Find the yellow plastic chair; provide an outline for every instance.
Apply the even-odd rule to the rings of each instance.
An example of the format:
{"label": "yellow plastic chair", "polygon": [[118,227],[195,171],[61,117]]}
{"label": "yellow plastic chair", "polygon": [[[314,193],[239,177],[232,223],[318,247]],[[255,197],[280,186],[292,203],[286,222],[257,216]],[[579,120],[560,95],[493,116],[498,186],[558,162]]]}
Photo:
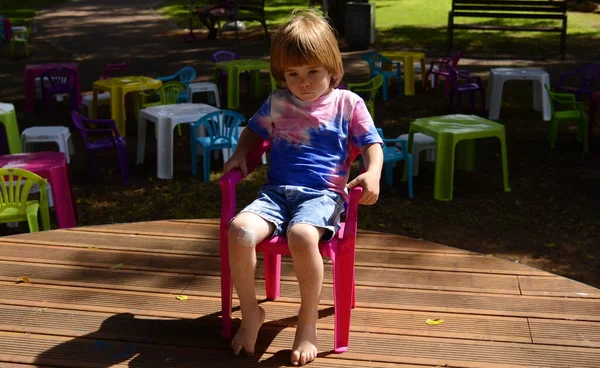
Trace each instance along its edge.
{"label": "yellow plastic chair", "polygon": [[[5,223],[27,221],[28,223],[30,232],[39,232],[38,219],[38,211],[41,211],[42,225],[43,230],[50,230],[49,210],[46,187],[47,183],[46,179],[26,170],[15,168],[0,168],[0,223]],[[34,184],[39,186],[39,200],[29,200],[29,194]]]}
{"label": "yellow plastic chair", "polygon": [[383,75],[378,74],[368,81],[363,83],[348,83],[347,89],[356,93],[362,96],[369,111],[374,121],[375,119],[375,98],[379,89],[383,83]]}

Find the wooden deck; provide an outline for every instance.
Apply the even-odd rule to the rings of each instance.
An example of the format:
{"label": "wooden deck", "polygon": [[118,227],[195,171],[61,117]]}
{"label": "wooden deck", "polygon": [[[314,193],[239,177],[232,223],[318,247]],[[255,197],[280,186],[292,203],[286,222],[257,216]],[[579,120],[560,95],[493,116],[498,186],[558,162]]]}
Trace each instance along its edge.
{"label": "wooden deck", "polygon": [[[214,220],[181,220],[109,225],[58,230],[0,238],[0,367],[195,367],[278,367],[287,365],[294,332],[294,320],[299,304],[299,294],[289,258],[282,264],[282,297],[279,301],[262,303],[268,318],[260,333],[256,357],[235,357],[219,334],[220,312],[218,244],[218,222]],[[319,324],[320,355],[311,367],[600,367],[600,290],[517,263],[436,244],[393,235],[361,231],[359,235],[356,259],[357,307],[353,312],[350,349],[342,355],[333,354],[333,312],[331,266],[327,263]],[[444,319],[439,326],[426,325],[426,319]],[[190,300],[176,300],[176,295],[188,295]],[[258,292],[264,296],[263,283],[258,281]],[[17,281],[25,275],[30,283]],[[261,278],[262,270],[259,265],[257,280]]]}

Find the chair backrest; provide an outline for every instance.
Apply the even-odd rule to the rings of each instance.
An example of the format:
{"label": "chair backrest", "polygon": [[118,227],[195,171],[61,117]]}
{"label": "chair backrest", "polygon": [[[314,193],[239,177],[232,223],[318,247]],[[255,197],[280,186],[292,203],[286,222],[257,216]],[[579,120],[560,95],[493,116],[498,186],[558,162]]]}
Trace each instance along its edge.
{"label": "chair backrest", "polygon": [[48,207],[48,201],[46,187],[47,180],[32,172],[23,169],[15,168],[0,168],[0,218],[5,216],[14,217],[26,216],[27,203],[30,192],[34,184],[39,186],[40,204],[42,206]]}
{"label": "chair backrest", "polygon": [[458,52],[454,55],[453,55],[450,61],[450,66],[453,66],[451,67],[456,68],[458,64],[460,59],[461,59],[463,55],[462,52]]}
{"label": "chair backrest", "polygon": [[220,110],[208,114],[199,119],[198,123],[202,124],[206,129],[208,138],[210,136],[210,145],[216,145],[231,144],[234,138],[238,137],[239,125],[245,121],[245,117],[241,113],[230,110]]}
{"label": "chair backrest", "polygon": [[375,113],[374,109],[377,92],[383,83],[383,75],[377,74],[367,82],[363,83],[355,84],[348,84],[348,89],[363,96],[367,94],[365,101],[370,113],[372,118],[375,119]]}
{"label": "chair backrest", "polygon": [[51,93],[66,93],[72,90],[75,86],[75,81],[76,75],[74,71],[70,69],[66,68],[59,67],[50,69],[43,73],[40,78],[41,81],[42,93],[49,89]]}
{"label": "chair backrest", "polygon": [[186,85],[180,82],[168,82],[157,89],[155,93],[159,95],[162,104],[174,104],[176,103],[180,93],[186,90]]}
{"label": "chair backrest", "polygon": [[577,72],[580,77],[580,89],[587,90],[591,92],[595,91],[596,85],[596,80],[600,81],[600,64],[592,63],[587,63],[577,68]]}
{"label": "chair backrest", "polygon": [[129,68],[130,61],[129,57],[125,62],[119,63],[110,64],[106,64],[103,74],[102,79],[107,79],[111,78],[111,72],[117,71],[121,71],[125,70]]}
{"label": "chair backrest", "polygon": [[388,59],[384,56],[377,52],[368,52],[363,55],[362,58],[364,60],[369,64],[370,70],[372,74],[376,72],[381,73],[386,70],[389,70],[392,64],[392,61]]}
{"label": "chair backrest", "polygon": [[[562,93],[552,92],[550,88],[547,84],[544,84],[544,87],[548,94],[550,99],[551,111],[552,116],[557,109],[558,106],[564,106],[568,105],[571,111],[583,112],[582,110],[583,108],[581,103],[577,101],[575,94],[571,93]],[[565,109],[561,111],[566,111]]]}
{"label": "chair backrest", "polygon": [[229,51],[225,50],[221,50],[216,52],[211,55],[211,60],[216,63],[217,62],[223,61],[238,60],[240,59],[238,55],[236,53]]}
{"label": "chair backrest", "polygon": [[186,66],[181,69],[172,75],[161,77],[155,78],[164,82],[178,81],[184,84],[185,89],[196,77],[196,72],[194,68],[190,66]]}
{"label": "chair backrest", "polygon": [[[114,121],[110,119],[96,120],[88,119],[76,110],[72,110],[72,120],[74,125],[80,133],[85,143],[86,147],[90,148],[97,139],[105,139],[109,138],[118,140],[121,139],[119,132]],[[100,120],[103,124],[97,124]],[[109,123],[112,121],[112,125]]]}

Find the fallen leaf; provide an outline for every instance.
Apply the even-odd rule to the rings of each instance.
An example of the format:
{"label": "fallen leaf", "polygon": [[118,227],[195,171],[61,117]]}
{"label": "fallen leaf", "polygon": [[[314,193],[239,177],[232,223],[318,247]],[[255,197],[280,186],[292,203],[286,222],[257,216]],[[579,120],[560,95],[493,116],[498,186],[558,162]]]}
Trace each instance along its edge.
{"label": "fallen leaf", "polygon": [[556,268],[552,268],[551,270],[554,274],[555,273],[558,271]]}
{"label": "fallen leaf", "polygon": [[554,243],[546,243],[548,244],[544,244],[544,246],[549,248],[556,247],[556,244]]}
{"label": "fallen leaf", "polygon": [[177,295],[176,298],[178,300],[184,301],[189,299],[189,297],[185,295]]}
{"label": "fallen leaf", "polygon": [[442,319],[427,319],[426,322],[426,324],[431,325],[439,325],[443,323],[445,321]]}
{"label": "fallen leaf", "polygon": [[30,279],[26,276],[19,276],[17,280],[17,283],[31,283]]}
{"label": "fallen leaf", "polygon": [[597,258],[593,255],[589,254],[587,254],[587,258],[592,260],[595,259]]}
{"label": "fallen leaf", "polygon": [[36,310],[35,313],[41,313],[47,310],[47,308],[40,308]]}
{"label": "fallen leaf", "polygon": [[117,264],[111,267],[111,269],[116,269],[121,268],[125,265],[122,263],[118,263],[120,264]]}
{"label": "fallen leaf", "polygon": [[90,246],[92,247],[88,247],[88,249],[95,250],[99,249],[98,248],[94,246]]}

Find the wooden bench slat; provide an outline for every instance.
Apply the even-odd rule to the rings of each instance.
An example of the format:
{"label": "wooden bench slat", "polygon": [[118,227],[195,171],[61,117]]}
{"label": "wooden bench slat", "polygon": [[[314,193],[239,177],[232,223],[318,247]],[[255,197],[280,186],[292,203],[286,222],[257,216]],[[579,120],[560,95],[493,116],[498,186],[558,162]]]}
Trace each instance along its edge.
{"label": "wooden bench slat", "polygon": [[534,14],[512,13],[496,13],[474,12],[454,12],[453,15],[455,17],[470,17],[493,18],[500,18],[523,19],[554,19],[559,20],[563,19],[563,16],[555,14]]}

